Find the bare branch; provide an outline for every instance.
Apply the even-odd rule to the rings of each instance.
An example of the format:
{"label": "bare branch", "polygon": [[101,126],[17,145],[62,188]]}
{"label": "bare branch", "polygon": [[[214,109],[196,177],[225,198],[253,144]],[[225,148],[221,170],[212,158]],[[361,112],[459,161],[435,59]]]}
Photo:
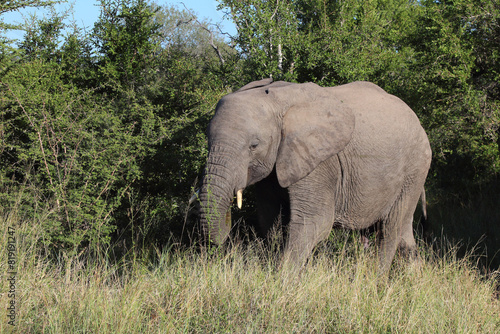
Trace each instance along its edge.
{"label": "bare branch", "polygon": [[185,24],[190,24],[194,19],[195,21],[195,17],[194,17],[190,18],[191,19],[185,21],[183,20],[179,20],[176,25],[176,27],[180,27],[178,26]]}
{"label": "bare branch", "polygon": [[185,21],[180,21],[177,23],[177,27],[183,24],[190,24],[191,22],[195,22],[197,26],[209,33],[210,38],[209,43],[216,53],[222,66],[226,63],[219,48],[214,42],[214,33],[207,26],[203,24],[199,21],[194,13],[189,9],[187,7],[182,1],[181,3],[187,12],[192,16],[189,20]]}
{"label": "bare branch", "polygon": [[[217,45],[215,45],[213,37],[213,32],[208,29],[207,27],[200,25],[201,28],[207,31],[210,35],[210,41],[209,43],[216,53],[221,63],[221,65],[225,65],[225,61]],[[199,23],[198,20],[197,22]]]}

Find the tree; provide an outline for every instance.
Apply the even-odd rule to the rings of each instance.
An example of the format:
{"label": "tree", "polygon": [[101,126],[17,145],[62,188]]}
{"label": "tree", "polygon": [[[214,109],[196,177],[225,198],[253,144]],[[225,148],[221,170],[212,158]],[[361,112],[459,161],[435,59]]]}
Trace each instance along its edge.
{"label": "tree", "polygon": [[238,34],[234,41],[239,51],[242,62],[239,66],[243,73],[240,84],[255,79],[270,77],[277,79],[284,79],[293,80],[297,51],[296,45],[298,36],[297,31],[298,22],[295,13],[294,1],[286,0],[271,1],[253,0],[244,2],[229,0],[221,0],[220,8],[226,10],[231,16],[238,30]]}
{"label": "tree", "polygon": [[239,32],[236,42],[248,72],[252,72],[252,79],[271,76],[300,82],[313,81],[322,85],[331,85],[357,80],[369,80],[377,82],[391,82],[390,73],[401,67],[405,54],[399,29],[412,29],[410,18],[413,12],[413,3],[406,0],[378,0],[355,1],[281,0],[271,1],[255,0],[251,2],[229,1],[222,0],[221,5],[234,20]]}
{"label": "tree", "polygon": [[[6,13],[18,10],[23,8],[30,7],[43,7],[50,6],[62,2],[61,0],[55,0],[57,1],[51,0],[5,0],[0,3],[0,16]],[[4,31],[4,30],[15,29],[19,28],[19,26],[6,24],[3,21],[3,17],[0,17],[0,33]]]}
{"label": "tree", "polygon": [[8,0],[0,2],[0,78],[7,73],[10,68],[10,65],[13,59],[16,59],[16,49],[11,46],[14,41],[4,36],[4,33],[9,30],[17,29],[21,29],[22,27],[18,25],[6,24],[4,21],[4,14],[24,8],[29,7],[46,7],[61,1],[41,0]]}
{"label": "tree", "polygon": [[[87,246],[93,252],[109,245],[113,231],[128,224],[123,219],[129,207],[130,194],[143,175],[142,162],[162,135],[155,107],[140,93],[146,83],[139,77],[149,70],[150,54],[154,48],[151,27],[151,15],[142,1],[126,7],[124,2],[121,9],[126,13],[118,18],[109,16],[109,21],[117,23],[117,27],[108,25],[107,31],[99,30],[100,36],[108,37],[117,31],[126,32],[132,39],[126,48],[126,41],[117,36],[102,43],[110,55],[93,60],[89,53],[87,40],[73,32],[63,43],[59,43],[62,23],[57,15],[45,20],[35,20],[36,24],[20,44],[21,56],[14,68],[1,79],[2,98],[0,102],[0,116],[2,120],[1,173],[2,179],[0,200],[3,208],[20,205],[28,217],[43,219],[46,230],[45,241],[52,250],[68,249],[75,251]],[[102,79],[102,86],[92,87],[97,78]],[[127,60],[133,61],[134,68],[128,66]],[[109,4],[103,2],[103,9],[109,8]],[[118,74],[120,66],[126,72]],[[115,55],[118,50],[124,54]],[[119,94],[108,95],[113,91]]]}
{"label": "tree", "polygon": [[108,84],[107,88],[111,93],[124,89],[133,91],[145,84],[144,78],[148,76],[148,72],[151,68],[151,63],[154,57],[157,46],[155,42],[159,34],[159,25],[153,21],[155,10],[144,0],[127,0],[113,1],[101,0],[101,13],[99,19],[95,24],[93,32],[93,40],[99,55],[98,64],[101,76],[99,80]]}
{"label": "tree", "polygon": [[406,80],[412,93],[403,95],[406,100],[419,114],[430,136],[434,152],[434,173],[441,187],[457,191],[464,187],[491,181],[500,170],[500,158],[498,140],[498,129],[500,125],[498,90],[498,65],[494,58],[499,46],[489,45],[490,41],[499,37],[490,18],[499,16],[499,7],[490,2],[480,4],[473,0],[461,0],[450,2],[425,1],[416,19],[418,28],[409,36],[407,46],[413,50],[413,56]]}

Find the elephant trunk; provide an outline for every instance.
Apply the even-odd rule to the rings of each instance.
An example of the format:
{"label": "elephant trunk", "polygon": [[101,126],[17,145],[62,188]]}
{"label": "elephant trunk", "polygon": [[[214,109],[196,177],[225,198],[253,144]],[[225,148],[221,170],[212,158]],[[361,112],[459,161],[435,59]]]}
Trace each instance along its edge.
{"label": "elephant trunk", "polygon": [[220,149],[214,148],[210,150],[202,186],[199,194],[201,206],[201,226],[203,235],[206,241],[220,244],[224,242],[228,236],[231,228],[230,206],[233,200],[235,189],[233,182],[235,169],[231,167],[231,159],[228,159],[231,155],[226,152],[220,152]]}

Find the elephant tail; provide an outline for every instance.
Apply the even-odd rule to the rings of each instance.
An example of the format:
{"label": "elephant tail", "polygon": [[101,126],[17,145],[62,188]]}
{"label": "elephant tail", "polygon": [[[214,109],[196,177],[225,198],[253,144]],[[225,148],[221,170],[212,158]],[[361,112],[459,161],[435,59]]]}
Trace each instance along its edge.
{"label": "elephant tail", "polygon": [[424,189],[423,187],[422,192],[420,197],[421,201],[422,214],[420,220],[420,224],[422,231],[423,236],[427,235],[429,231],[429,225],[427,213],[426,200],[426,196],[425,187]]}

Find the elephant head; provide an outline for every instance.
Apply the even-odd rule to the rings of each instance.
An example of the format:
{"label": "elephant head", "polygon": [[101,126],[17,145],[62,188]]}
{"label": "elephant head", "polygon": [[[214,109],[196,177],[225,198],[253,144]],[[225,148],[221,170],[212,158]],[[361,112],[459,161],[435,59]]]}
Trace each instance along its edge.
{"label": "elephant head", "polygon": [[237,91],[222,98],[219,102],[208,129],[208,138],[209,152],[200,194],[201,208],[201,225],[205,238],[216,243],[222,243],[228,236],[230,229],[230,221],[226,215],[235,196],[240,207],[245,187],[265,179],[275,168],[280,187],[287,188],[313,171],[318,164],[344,149],[351,139],[354,128],[354,114],[342,102],[331,95],[326,95],[323,89],[313,83],[299,84],[277,82],[267,79],[250,83]]}

